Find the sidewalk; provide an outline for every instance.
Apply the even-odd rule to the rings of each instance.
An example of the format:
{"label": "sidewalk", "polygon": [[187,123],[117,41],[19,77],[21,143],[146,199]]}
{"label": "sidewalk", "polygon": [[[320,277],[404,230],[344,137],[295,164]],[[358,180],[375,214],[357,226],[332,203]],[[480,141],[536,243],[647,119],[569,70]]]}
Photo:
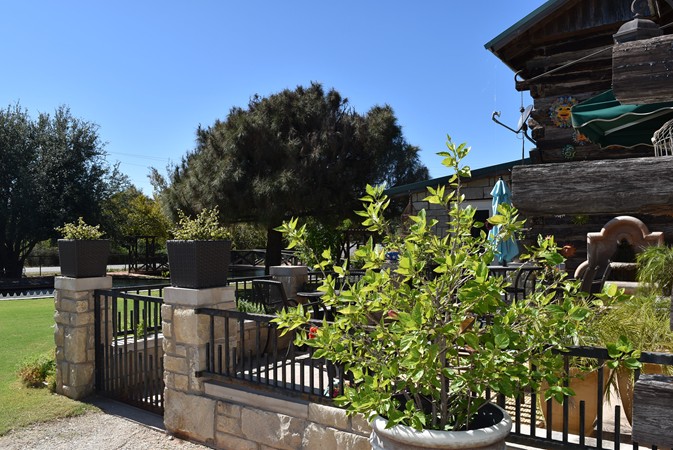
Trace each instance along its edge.
{"label": "sidewalk", "polygon": [[10,450],[88,450],[92,449],[101,450],[201,450],[209,448],[166,435],[162,417],[119,402],[95,396],[90,402],[102,410],[75,417],[61,419],[45,423],[39,423],[11,432],[0,438],[0,448]]}

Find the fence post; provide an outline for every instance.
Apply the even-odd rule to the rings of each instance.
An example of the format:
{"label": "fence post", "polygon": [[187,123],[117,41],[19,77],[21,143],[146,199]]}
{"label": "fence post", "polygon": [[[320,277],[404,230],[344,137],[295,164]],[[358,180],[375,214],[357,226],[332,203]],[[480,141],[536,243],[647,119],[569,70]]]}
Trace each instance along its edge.
{"label": "fence post", "polygon": [[94,290],[99,289],[108,289],[112,287],[112,280],[111,276],[87,278],[77,278],[58,276],[54,279],[55,319],[55,328],[54,335],[56,347],[56,392],[73,399],[81,399],[94,392],[95,373]]}
{"label": "fence post", "polygon": [[235,288],[231,286],[205,289],[193,289],[173,287],[165,288],[162,309],[162,320],[164,359],[164,423],[169,433],[213,445],[215,438],[215,421],[217,401],[204,397],[204,388],[201,379],[195,376],[196,371],[206,370],[206,350],[210,337],[210,316],[195,314],[195,308],[235,309]]}
{"label": "fence post", "polygon": [[274,279],[282,282],[286,295],[290,298],[296,298],[297,292],[302,290],[302,287],[308,278],[308,266],[272,266],[269,273]]}

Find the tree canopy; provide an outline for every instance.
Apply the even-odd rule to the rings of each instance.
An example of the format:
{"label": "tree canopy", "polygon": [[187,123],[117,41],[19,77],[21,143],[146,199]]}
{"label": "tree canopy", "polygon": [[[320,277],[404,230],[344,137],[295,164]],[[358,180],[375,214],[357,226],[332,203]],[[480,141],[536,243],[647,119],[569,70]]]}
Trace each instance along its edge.
{"label": "tree canopy", "polygon": [[101,223],[100,205],[115,187],[115,169],[106,165],[104,149],[97,132],[98,128],[95,124],[73,117],[67,107],[59,107],[52,116],[43,112],[35,121],[17,104],[0,111],[0,277],[16,278],[21,276],[25,258],[37,243],[55,236],[55,227],[74,220],[81,216],[90,223]]}
{"label": "tree canopy", "polygon": [[212,126],[197,128],[196,148],[185,156],[179,165],[171,169],[167,183],[154,171],[155,187],[160,187],[162,199],[173,213],[179,208],[191,215],[206,207],[218,206],[224,221],[254,221],[266,225],[270,231],[266,257],[274,259],[270,253],[280,255],[280,238],[271,245],[272,229],[291,216],[311,216],[321,219],[340,217],[352,213],[367,183],[392,185],[417,181],[428,177],[427,168],[419,162],[418,148],[406,142],[391,106],[374,106],[364,115],[356,113],[346,100],[334,88],[326,92],[320,84],[313,83],[308,87],[298,87],[294,90],[285,90],[267,97],[253,96],[246,109],[233,107],[224,121],[217,120]]}

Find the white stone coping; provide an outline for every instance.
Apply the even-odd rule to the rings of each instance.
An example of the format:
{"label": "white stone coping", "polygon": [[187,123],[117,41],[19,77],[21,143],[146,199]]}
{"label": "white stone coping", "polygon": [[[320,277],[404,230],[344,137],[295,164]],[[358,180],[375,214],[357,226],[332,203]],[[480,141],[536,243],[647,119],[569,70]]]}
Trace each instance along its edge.
{"label": "white stone coping", "polygon": [[54,288],[59,290],[78,291],[88,291],[98,289],[108,289],[112,288],[112,276],[81,278],[77,278],[62,276],[56,276],[54,279]]}
{"label": "white stone coping", "polygon": [[164,288],[164,304],[182,306],[193,308],[202,307],[211,307],[228,302],[235,304],[235,286],[220,287],[201,289],[196,289],[176,287],[168,287]]}

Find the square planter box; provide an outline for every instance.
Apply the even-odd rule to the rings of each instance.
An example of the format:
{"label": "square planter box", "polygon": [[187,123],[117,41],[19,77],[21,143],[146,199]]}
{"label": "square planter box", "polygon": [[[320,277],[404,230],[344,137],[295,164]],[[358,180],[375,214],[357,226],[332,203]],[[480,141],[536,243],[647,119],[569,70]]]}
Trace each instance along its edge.
{"label": "square planter box", "polygon": [[61,273],[64,276],[78,278],[101,277],[106,275],[110,246],[109,240],[85,240],[59,239],[58,244]]}
{"label": "square planter box", "polygon": [[199,289],[222,286],[226,286],[230,255],[231,241],[169,240],[167,246],[171,284],[176,287]]}

